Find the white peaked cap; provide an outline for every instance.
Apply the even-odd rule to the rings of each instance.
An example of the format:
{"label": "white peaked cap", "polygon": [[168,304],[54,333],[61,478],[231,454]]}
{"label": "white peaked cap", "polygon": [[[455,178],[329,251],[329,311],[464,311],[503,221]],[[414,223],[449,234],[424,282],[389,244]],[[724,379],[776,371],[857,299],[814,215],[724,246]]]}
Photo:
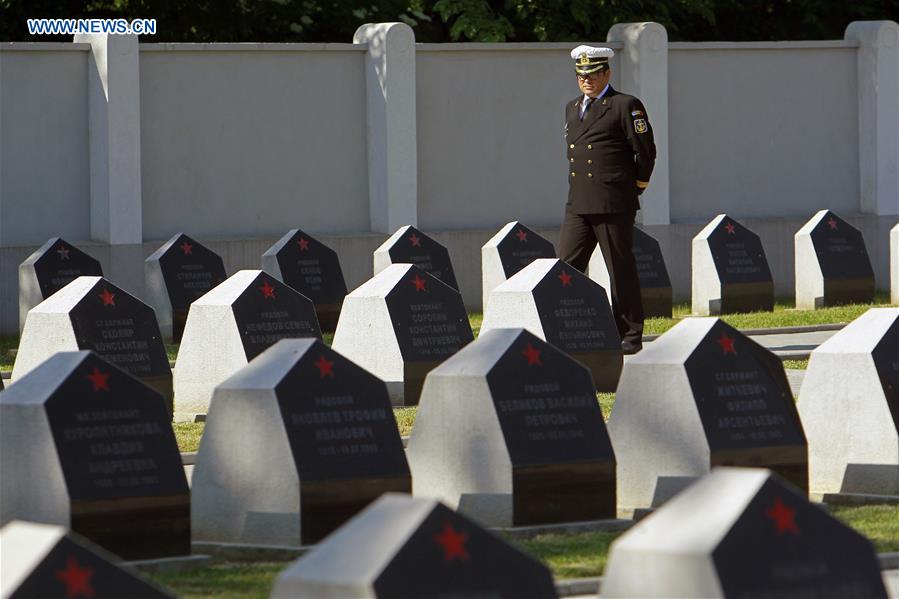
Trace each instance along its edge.
{"label": "white peaked cap", "polygon": [[614,56],[614,52],[611,48],[601,47],[594,47],[586,45],[581,45],[571,50],[571,58],[576,59],[585,54],[589,58],[601,58],[610,59]]}

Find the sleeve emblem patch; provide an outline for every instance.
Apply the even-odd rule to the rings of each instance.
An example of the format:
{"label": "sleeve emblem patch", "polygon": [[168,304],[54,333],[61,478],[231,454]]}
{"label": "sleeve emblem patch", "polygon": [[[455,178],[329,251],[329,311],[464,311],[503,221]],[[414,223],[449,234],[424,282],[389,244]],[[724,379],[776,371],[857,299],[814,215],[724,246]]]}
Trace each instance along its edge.
{"label": "sleeve emblem patch", "polygon": [[640,110],[634,110],[636,111],[632,111],[631,114],[633,117],[642,116],[644,115],[644,112]]}
{"label": "sleeve emblem patch", "polygon": [[634,120],[634,128],[637,134],[641,134],[646,133],[648,129],[647,123],[646,123],[645,119],[641,118]]}

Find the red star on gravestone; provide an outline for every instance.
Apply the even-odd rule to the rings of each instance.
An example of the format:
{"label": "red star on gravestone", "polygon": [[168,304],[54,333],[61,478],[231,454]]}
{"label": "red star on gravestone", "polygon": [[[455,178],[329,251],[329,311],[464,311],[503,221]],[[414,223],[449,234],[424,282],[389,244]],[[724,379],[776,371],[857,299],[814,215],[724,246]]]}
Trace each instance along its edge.
{"label": "red star on gravestone", "polygon": [[562,287],[572,286],[571,282],[572,278],[570,274],[563,270],[558,276],[562,284]]}
{"label": "red star on gravestone", "polygon": [[735,233],[735,227],[733,223],[732,222],[728,222],[725,227],[726,230],[729,235],[734,235]]}
{"label": "red star on gravestone", "polygon": [[435,541],[443,548],[445,561],[449,562],[455,559],[467,561],[469,556],[465,548],[465,544],[468,538],[468,534],[454,530],[449,521],[446,521],[442,532],[434,537]]}
{"label": "red star on gravestone", "polygon": [[727,335],[725,332],[722,332],[721,336],[716,342],[722,347],[723,355],[732,354],[736,355],[737,353],[735,349],[735,340]]}
{"label": "red star on gravestone", "polygon": [[90,375],[86,377],[92,383],[94,392],[102,390],[109,392],[110,390],[108,383],[109,374],[101,372],[96,366]]}
{"label": "red star on gravestone", "polygon": [[313,365],[318,369],[320,374],[320,378],[324,378],[326,376],[334,377],[333,368],[334,362],[328,360],[321,354],[319,358]]}
{"label": "red star on gravestone", "polygon": [[516,235],[519,241],[522,242],[526,242],[527,240],[527,233],[523,229],[519,229]]}
{"label": "red star on gravestone", "polygon": [[297,241],[300,251],[307,251],[309,248],[309,240],[303,237],[300,237]]}
{"label": "red star on gravestone", "polygon": [[421,278],[416,272],[415,278],[411,281],[415,287],[415,292],[423,291],[427,291],[426,286],[426,279]]}
{"label": "red star on gravestone", "polygon": [[776,534],[780,536],[787,532],[798,535],[800,531],[795,521],[796,509],[788,506],[782,501],[780,497],[776,497],[774,505],[765,514],[773,520]]}
{"label": "red star on gravestone", "polygon": [[70,250],[66,248],[62,245],[61,244],[57,250],[56,250],[59,255],[61,260],[65,261],[70,259],[69,252],[70,254]]}
{"label": "red star on gravestone", "polygon": [[103,306],[115,306],[115,302],[114,299],[115,295],[114,293],[110,293],[108,289],[104,288],[103,292],[99,296],[103,302]]}
{"label": "red star on gravestone", "polygon": [[533,347],[531,343],[528,343],[526,349],[522,353],[523,356],[526,357],[528,366],[535,365],[542,366],[542,363],[540,359],[540,351]]}
{"label": "red star on gravestone", "polygon": [[259,288],[263,295],[264,299],[276,299],[275,288],[270,285],[268,281],[264,281],[263,286]]}
{"label": "red star on gravestone", "polygon": [[56,578],[65,584],[66,588],[66,595],[67,599],[74,599],[78,597],[94,598],[95,592],[91,583],[91,579],[94,573],[93,568],[87,567],[81,567],[74,556],[69,556],[66,561],[66,568],[55,573]]}
{"label": "red star on gravestone", "polygon": [[838,228],[838,223],[832,216],[827,222],[828,225],[830,229],[836,231]]}
{"label": "red star on gravestone", "polygon": [[182,244],[179,246],[182,250],[184,255],[191,255],[192,253],[192,244],[188,243],[188,241],[184,240]]}
{"label": "red star on gravestone", "polygon": [[414,233],[408,238],[412,247],[421,247],[420,238]]}

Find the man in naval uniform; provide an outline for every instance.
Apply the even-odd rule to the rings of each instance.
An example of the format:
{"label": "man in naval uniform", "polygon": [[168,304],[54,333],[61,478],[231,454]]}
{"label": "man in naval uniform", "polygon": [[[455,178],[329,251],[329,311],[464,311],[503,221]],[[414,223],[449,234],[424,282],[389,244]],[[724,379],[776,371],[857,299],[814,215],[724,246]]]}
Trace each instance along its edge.
{"label": "man in naval uniform", "polygon": [[632,249],[635,216],[639,206],[638,197],[648,186],[656,155],[652,129],[645,108],[639,99],[616,91],[609,84],[611,74],[609,60],[614,54],[613,50],[582,45],[572,51],[578,83],[583,94],[567,104],[565,134],[567,150],[569,191],[560,237],[559,257],[580,271],[584,272],[597,243],[601,249],[610,277],[612,309],[621,338],[623,353],[632,354],[641,350],[644,317],[638,275]]}

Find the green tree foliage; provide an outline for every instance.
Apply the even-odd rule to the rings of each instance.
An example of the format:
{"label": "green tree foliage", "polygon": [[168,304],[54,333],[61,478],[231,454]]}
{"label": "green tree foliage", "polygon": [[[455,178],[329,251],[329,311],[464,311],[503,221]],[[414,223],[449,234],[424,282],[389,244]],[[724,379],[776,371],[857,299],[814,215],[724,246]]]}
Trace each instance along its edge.
{"label": "green tree foliage", "polygon": [[669,0],[150,0],[0,0],[0,41],[68,41],[67,37],[28,36],[26,18],[92,18],[97,17],[156,18],[158,35],[141,39],[146,42],[348,42],[359,25],[368,22],[403,21],[413,27],[419,42],[474,41],[478,42],[603,41],[610,26],[617,22],[656,21],[667,27],[671,41],[830,39],[841,38],[846,25],[853,20],[899,19],[899,0]]}

